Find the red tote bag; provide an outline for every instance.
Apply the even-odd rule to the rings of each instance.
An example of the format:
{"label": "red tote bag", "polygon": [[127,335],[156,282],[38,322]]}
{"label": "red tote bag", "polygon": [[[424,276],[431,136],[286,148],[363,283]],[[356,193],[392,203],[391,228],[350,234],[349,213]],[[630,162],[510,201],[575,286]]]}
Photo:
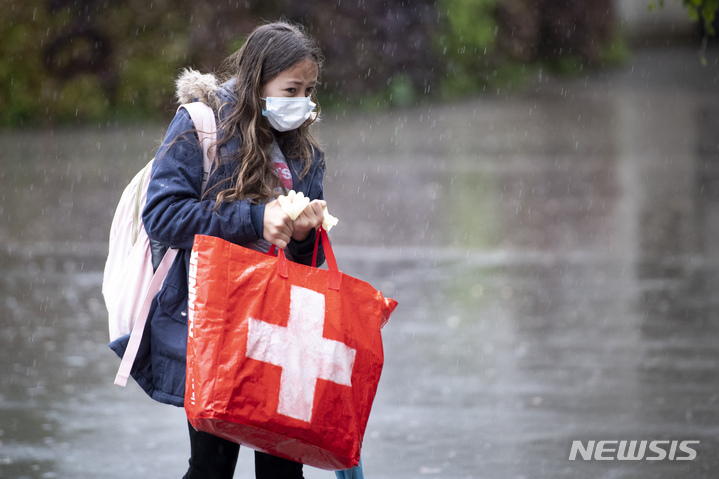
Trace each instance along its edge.
{"label": "red tote bag", "polygon": [[329,270],[319,269],[288,261],[281,250],[277,256],[257,252],[214,237],[197,235],[191,255],[185,410],[193,427],[251,448],[326,470],[347,469],[358,464],[363,436],[383,365],[383,350],[380,330],[396,307],[396,301],[386,298],[369,284],[339,272],[326,232],[320,231]]}

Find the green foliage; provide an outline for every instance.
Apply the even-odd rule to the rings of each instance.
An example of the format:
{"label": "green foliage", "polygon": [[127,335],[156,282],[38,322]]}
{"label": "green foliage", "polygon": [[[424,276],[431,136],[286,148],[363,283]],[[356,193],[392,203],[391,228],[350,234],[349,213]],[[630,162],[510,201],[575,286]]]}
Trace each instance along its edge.
{"label": "green foliage", "polygon": [[441,93],[446,96],[452,96],[482,89],[487,84],[488,72],[492,72],[490,57],[494,51],[496,37],[498,28],[494,15],[497,0],[439,0],[437,4],[440,27],[435,39],[436,50],[445,66],[443,70],[445,74],[441,81]]}
{"label": "green foliage", "polygon": [[[48,20],[43,12],[37,13],[29,9],[16,8],[10,11],[7,18],[3,18],[0,24],[0,79],[0,123],[8,124],[13,123],[21,123],[39,114],[37,102],[42,95],[44,79],[44,66],[39,43],[43,43],[43,30],[40,26]],[[0,5],[7,15],[7,5]]]}
{"label": "green foliage", "polygon": [[628,61],[631,55],[629,46],[624,38],[616,36],[615,39],[604,46],[601,52],[601,58],[606,66],[620,65]]}
{"label": "green foliage", "polygon": [[[586,0],[580,3],[551,0],[417,0],[398,2],[345,1],[328,3],[318,0],[301,2],[253,0],[238,2],[192,2],[188,0],[32,0],[0,0],[0,126],[46,125],[114,119],[157,119],[174,111],[174,80],[180,68],[188,66],[207,71],[218,69],[226,55],[240,47],[245,37],[263,19],[272,20],[283,16],[306,26],[325,53],[326,63],[321,85],[323,106],[339,108],[359,104],[366,108],[414,105],[428,97],[452,97],[516,85],[538,68],[550,68],[566,73],[580,71],[587,65],[601,66],[626,56],[626,50],[611,34],[611,0]],[[718,0],[683,0],[705,19],[712,19]]]}
{"label": "green foliage", "polygon": [[[701,50],[701,62],[705,67],[707,63],[705,54],[707,45],[707,40],[709,36],[715,36],[716,32],[714,26],[719,8],[719,0],[677,0],[682,2],[683,5],[687,10],[690,19],[695,22],[701,23],[704,34]],[[653,1],[649,3],[650,12],[657,8],[657,2]],[[663,8],[665,1],[663,0],[658,0],[658,6]]]}
{"label": "green foliage", "polygon": [[690,18],[697,22],[702,21],[705,30],[707,34],[712,36],[716,34],[713,24],[716,16],[717,10],[719,10],[719,0],[683,0],[683,4],[687,8]]}
{"label": "green foliage", "polygon": [[[719,0],[676,0],[681,2],[686,9],[690,19],[696,22],[701,22],[705,32],[711,36],[716,35],[714,24],[719,6]],[[650,11],[654,11],[658,7],[664,7],[666,0],[650,1],[648,7]]]}
{"label": "green foliage", "polygon": [[169,0],[156,0],[150,4],[141,1],[105,2],[14,2],[2,0],[0,6],[0,125],[41,125],[93,120],[107,117],[112,112],[132,110],[137,117],[157,117],[162,105],[167,105],[172,96],[173,77],[184,58],[188,37],[184,18],[172,9]]}

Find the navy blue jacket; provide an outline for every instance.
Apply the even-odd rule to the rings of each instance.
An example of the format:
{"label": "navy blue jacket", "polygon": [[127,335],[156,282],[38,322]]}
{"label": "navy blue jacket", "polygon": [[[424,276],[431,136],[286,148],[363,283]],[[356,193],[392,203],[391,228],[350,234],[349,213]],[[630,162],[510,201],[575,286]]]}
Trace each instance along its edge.
{"label": "navy blue jacket", "polygon": [[[143,217],[144,225],[150,239],[180,250],[162,288],[153,301],[139,351],[131,372],[132,377],[154,400],[182,407],[184,402],[187,340],[188,283],[189,258],[195,235],[200,234],[215,236],[240,245],[261,239],[263,205],[253,205],[249,200],[222,202],[216,210],[212,186],[232,175],[237,165],[228,162],[220,166],[210,177],[207,186],[208,195],[201,201],[201,186],[203,170],[203,157],[190,115],[182,108],[171,123],[154,162]],[[302,192],[311,199],[323,199],[324,160],[319,150],[313,159],[309,172],[300,179],[302,164],[298,159],[286,158],[292,174],[294,191]],[[309,238],[301,242],[290,240],[288,251],[293,260],[305,264],[311,264],[315,233],[311,232]],[[129,335],[112,342],[109,346],[120,356],[124,355]],[[239,149],[239,140],[235,139],[221,150],[221,154]],[[325,262],[321,249],[318,253],[318,264]]]}

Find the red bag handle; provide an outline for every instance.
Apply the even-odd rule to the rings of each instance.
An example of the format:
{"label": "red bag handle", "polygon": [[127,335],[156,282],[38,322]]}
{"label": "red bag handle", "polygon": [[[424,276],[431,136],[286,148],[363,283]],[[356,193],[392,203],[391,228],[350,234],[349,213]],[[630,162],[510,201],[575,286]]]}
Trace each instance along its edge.
{"label": "red bag handle", "polygon": [[[317,265],[318,244],[320,239],[320,234],[319,230],[316,231],[314,243],[313,254],[311,265],[312,267],[316,267]],[[319,229],[322,229],[322,226],[320,225]]]}
{"label": "red bag handle", "polygon": [[[320,226],[317,231],[313,253],[312,266],[315,267],[317,256],[319,240],[322,240],[323,249],[329,272],[328,281],[328,289],[339,290],[341,284],[342,274],[339,270],[336,261],[327,232]],[[287,278],[289,274],[289,262],[285,255],[284,250],[279,249],[278,260],[278,274],[283,278]],[[274,245],[270,252],[273,253]]]}

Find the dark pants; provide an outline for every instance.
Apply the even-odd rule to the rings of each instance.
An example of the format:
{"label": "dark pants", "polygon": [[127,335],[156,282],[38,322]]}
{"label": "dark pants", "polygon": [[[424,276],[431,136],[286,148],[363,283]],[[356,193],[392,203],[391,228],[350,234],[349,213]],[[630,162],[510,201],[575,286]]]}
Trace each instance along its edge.
{"label": "dark pants", "polygon": [[[237,461],[240,445],[208,433],[197,431],[189,424],[191,451],[190,465],[187,473],[183,479],[232,479]],[[255,451],[255,479],[303,479],[302,464],[260,452]]]}

